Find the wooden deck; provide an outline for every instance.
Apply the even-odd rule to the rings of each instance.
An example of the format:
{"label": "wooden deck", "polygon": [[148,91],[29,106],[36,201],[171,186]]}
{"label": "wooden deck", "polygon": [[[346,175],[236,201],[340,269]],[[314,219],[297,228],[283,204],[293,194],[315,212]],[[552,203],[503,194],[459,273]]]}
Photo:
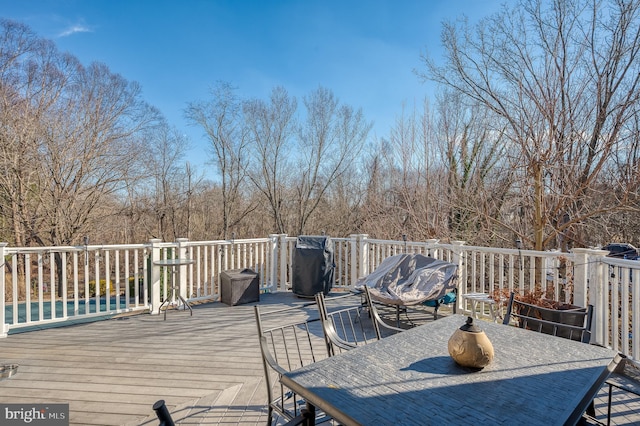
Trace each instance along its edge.
{"label": "wooden deck", "polygon": [[[215,302],[196,306],[192,317],[187,311],[169,311],[165,322],[162,316],[143,314],[72,326],[34,331],[12,335],[0,341],[0,364],[19,364],[17,375],[0,382],[0,403],[70,403],[70,425],[158,425],[152,406],[158,399],[164,399],[176,424],[236,425],[265,424],[267,418],[265,408],[266,394],[252,305],[230,306]],[[613,424],[640,424],[640,400],[626,397],[613,406],[617,413]],[[260,305],[284,306],[305,301],[289,293],[262,294]],[[606,400],[600,399],[595,403],[601,419],[606,406]],[[420,320],[432,320],[432,315],[428,315]],[[442,308],[441,313],[446,314],[448,308]]]}

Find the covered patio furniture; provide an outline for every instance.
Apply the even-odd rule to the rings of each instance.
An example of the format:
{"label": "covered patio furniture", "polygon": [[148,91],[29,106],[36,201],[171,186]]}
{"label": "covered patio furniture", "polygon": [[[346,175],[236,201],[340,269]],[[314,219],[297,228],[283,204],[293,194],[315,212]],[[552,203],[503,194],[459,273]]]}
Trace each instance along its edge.
{"label": "covered patio furniture", "polygon": [[437,320],[437,311],[445,296],[456,291],[457,283],[457,265],[452,263],[415,253],[413,254],[403,254],[391,256],[384,259],[374,271],[365,277],[361,278],[355,285],[355,290],[363,290],[365,286],[368,287],[370,297],[374,301],[397,306],[397,312],[403,307],[421,305],[430,303],[434,308],[434,316]]}

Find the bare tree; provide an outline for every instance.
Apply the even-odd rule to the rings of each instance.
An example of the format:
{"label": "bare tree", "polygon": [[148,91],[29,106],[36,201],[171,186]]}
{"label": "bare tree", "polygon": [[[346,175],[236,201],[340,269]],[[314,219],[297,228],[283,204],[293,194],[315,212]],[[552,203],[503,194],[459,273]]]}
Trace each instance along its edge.
{"label": "bare tree", "polygon": [[256,203],[246,203],[246,168],[250,157],[248,152],[249,134],[242,113],[242,103],[235,93],[235,88],[228,83],[218,82],[211,90],[211,100],[198,102],[190,103],[187,109],[186,114],[189,120],[203,129],[210,142],[212,157],[220,175],[222,194],[222,237],[226,239],[230,236],[230,230],[237,226],[244,218],[256,208]]}
{"label": "bare tree", "polygon": [[362,162],[360,158],[357,163],[353,164],[339,177],[328,191],[325,198],[307,224],[305,232],[318,233],[324,232],[329,235],[344,236],[356,232],[360,232],[362,221],[364,217],[363,212],[366,183],[362,173]]}
{"label": "bare tree", "polygon": [[307,222],[317,209],[330,189],[356,162],[361,152],[371,125],[365,121],[362,111],[346,105],[340,105],[338,100],[329,89],[320,87],[303,100],[306,108],[306,119],[299,131],[296,168],[299,173],[295,180],[295,207],[297,215],[294,231],[297,235],[305,233]]}
{"label": "bare tree", "polygon": [[279,233],[287,232],[286,214],[290,206],[288,202],[287,192],[290,187],[292,173],[291,164],[292,136],[295,129],[295,114],[297,106],[297,100],[291,97],[283,87],[277,87],[272,90],[268,103],[258,99],[249,100],[244,103],[243,110],[251,142],[255,162],[249,173],[250,179],[266,200],[273,219],[275,231]]}
{"label": "bare tree", "polygon": [[489,242],[498,235],[511,241],[514,235],[510,232],[500,234],[497,228],[508,229],[513,225],[502,218],[503,207],[509,193],[513,188],[513,173],[508,160],[510,151],[504,137],[504,129],[493,127],[493,117],[491,112],[476,105],[466,105],[458,93],[445,92],[438,98],[436,120],[437,150],[434,157],[442,159],[447,181],[442,187],[445,193],[440,196],[448,202],[446,219],[451,237],[474,243]]}
{"label": "bare tree", "polygon": [[181,211],[185,206],[190,187],[189,183],[191,176],[185,173],[185,165],[182,161],[188,147],[188,141],[177,129],[170,127],[167,123],[163,123],[146,133],[147,156],[145,163],[145,175],[149,177],[139,188],[140,194],[145,194],[150,203],[148,207],[153,213],[155,220],[154,229],[148,230],[153,237],[165,240],[170,240],[187,235],[188,229],[182,225],[178,217]]}
{"label": "bare tree", "polygon": [[433,224],[437,219],[436,215],[430,213],[432,202],[439,199],[441,194],[433,193],[431,169],[442,163],[429,154],[430,144],[435,138],[431,132],[433,121],[425,100],[422,111],[415,104],[411,109],[403,106],[401,114],[397,117],[388,138],[381,138],[373,148],[369,170],[372,174],[368,191],[368,200],[364,207],[367,220],[367,229],[378,229],[376,236],[392,238],[399,238],[403,235],[413,238],[434,238],[435,231]]}
{"label": "bare tree", "polygon": [[69,72],[73,69],[75,62],[67,56],[61,57],[50,42],[38,38],[26,26],[2,19],[0,26],[0,129],[0,212],[12,231],[5,237],[18,245],[31,245],[41,223],[41,206],[38,199],[39,175],[37,154],[43,127],[42,122],[51,112],[52,108],[64,89]]}
{"label": "bare tree", "polygon": [[[520,205],[532,224],[533,232],[521,237],[536,249],[543,250],[559,240],[565,244],[578,237],[578,228],[585,220],[607,210],[623,209],[629,197],[621,195],[615,204],[605,203],[600,191],[603,171],[613,161],[613,153],[635,136],[625,134],[625,123],[637,112],[638,102],[640,31],[639,2],[632,1],[555,0],[551,2],[536,1],[520,1],[517,7],[504,9],[471,29],[466,21],[445,24],[442,34],[446,55],[444,66],[439,66],[432,58],[424,57],[427,71],[420,75],[456,90],[492,111],[505,124],[506,134],[519,151],[513,163],[521,177],[518,188],[521,195]],[[629,194],[638,182],[621,181],[615,187],[620,194]]]}
{"label": "bare tree", "polygon": [[1,68],[2,121],[0,163],[4,173],[0,185],[3,200],[2,213],[12,222],[15,244],[62,245],[69,244],[99,222],[105,211],[95,208],[118,192],[129,177],[137,154],[145,152],[138,147],[135,134],[155,119],[156,114],[141,101],[139,87],[111,73],[102,63],[84,67],[72,56],[60,53],[51,42],[37,38],[25,26],[3,21]]}
{"label": "bare tree", "polygon": [[137,136],[141,130],[156,118],[156,113],[139,100],[139,86],[111,73],[103,64],[93,64],[86,68],[78,66],[72,79],[57,103],[54,115],[49,116],[47,121],[42,123],[43,130],[39,147],[39,164],[41,168],[40,200],[47,226],[38,235],[42,243],[58,245],[70,244],[78,237],[85,234],[88,226],[96,226],[101,218],[95,209],[104,200],[124,188],[127,180],[139,165],[138,158],[146,152],[145,147],[140,144]]}

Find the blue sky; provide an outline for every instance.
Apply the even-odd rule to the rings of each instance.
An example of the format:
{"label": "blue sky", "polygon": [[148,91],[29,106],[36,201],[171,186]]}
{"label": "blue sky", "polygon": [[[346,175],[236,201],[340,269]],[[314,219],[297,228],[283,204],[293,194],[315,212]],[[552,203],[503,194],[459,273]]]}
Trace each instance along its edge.
{"label": "blue sky", "polygon": [[208,98],[208,89],[218,80],[232,83],[242,96],[265,98],[274,86],[281,85],[299,99],[319,86],[327,87],[344,103],[362,109],[367,119],[375,123],[370,137],[387,137],[390,128],[404,105],[410,106],[433,94],[433,87],[420,81],[413,71],[422,67],[420,55],[426,51],[439,58],[441,21],[455,19],[463,14],[473,20],[497,11],[504,0],[362,0],[276,0],[270,1],[206,0],[0,0],[0,17],[22,22],[42,37],[53,40],[60,50],[70,52],[85,64],[97,61],[105,63],[112,71],[141,84],[145,101],[161,110],[170,123],[191,139],[191,149],[186,159],[202,170],[207,158],[207,143],[200,130],[188,125],[183,113],[187,103]]}

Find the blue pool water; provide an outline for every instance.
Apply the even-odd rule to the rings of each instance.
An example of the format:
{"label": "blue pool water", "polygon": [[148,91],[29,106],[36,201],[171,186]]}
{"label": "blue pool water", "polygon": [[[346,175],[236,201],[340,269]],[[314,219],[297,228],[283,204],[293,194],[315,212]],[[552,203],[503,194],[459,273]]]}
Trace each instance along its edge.
{"label": "blue pool water", "polygon": [[[63,323],[41,324],[14,329],[10,330],[9,334],[50,327],[54,326],[67,325],[71,323],[89,322],[112,317],[117,309],[121,309],[126,309],[126,302],[124,297],[119,297],[119,308],[116,303],[116,296],[109,298],[109,308],[107,311],[107,299],[104,297],[99,299],[99,305],[94,297],[88,301],[84,300],[78,301],[77,311],[75,311],[74,301],[67,302],[67,316],[68,320]],[[62,318],[64,305],[62,301],[56,301],[54,305],[56,315],[52,318],[52,305],[50,301],[45,301],[42,305],[42,317],[45,321],[54,318]],[[27,303],[18,304],[17,323],[22,324],[27,322]],[[30,302],[30,315],[31,321],[40,321],[40,307],[38,302]],[[14,308],[12,304],[5,307],[5,320],[7,324],[14,324]],[[101,312],[105,315],[94,315]],[[87,317],[90,314],[95,314]]]}

